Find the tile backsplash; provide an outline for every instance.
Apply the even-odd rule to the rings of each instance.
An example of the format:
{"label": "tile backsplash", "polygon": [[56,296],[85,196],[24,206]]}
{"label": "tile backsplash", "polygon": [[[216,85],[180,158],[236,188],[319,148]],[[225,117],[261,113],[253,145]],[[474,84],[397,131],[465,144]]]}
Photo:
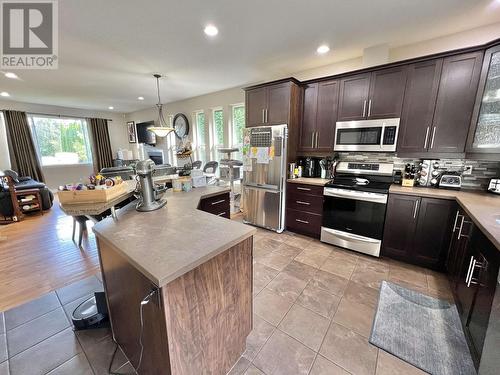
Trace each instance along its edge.
{"label": "tile backsplash", "polygon": [[[500,162],[494,161],[481,161],[466,159],[440,159],[440,164],[451,170],[460,170],[466,165],[472,167],[472,175],[462,175],[462,188],[474,190],[486,190],[490,179],[496,177],[500,178]],[[404,169],[405,164],[410,163],[414,163],[418,165],[421,159],[411,159],[399,158],[390,153],[385,153],[339,152],[339,159],[345,161],[354,161],[393,162],[395,169]]]}

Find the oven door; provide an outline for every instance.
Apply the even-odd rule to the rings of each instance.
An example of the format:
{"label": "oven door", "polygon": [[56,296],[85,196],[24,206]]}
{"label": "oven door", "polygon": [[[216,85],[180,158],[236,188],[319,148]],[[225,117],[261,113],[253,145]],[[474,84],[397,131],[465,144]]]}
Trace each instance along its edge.
{"label": "oven door", "polygon": [[377,151],[392,152],[396,150],[396,146],[399,126],[399,119],[387,119],[383,120],[366,120],[360,121],[338,122],[336,124],[334,151]]}
{"label": "oven door", "polygon": [[324,193],[323,220],[321,236],[322,241],[372,255],[379,256],[384,224],[387,199],[387,194],[374,193],[332,188],[325,188]]}

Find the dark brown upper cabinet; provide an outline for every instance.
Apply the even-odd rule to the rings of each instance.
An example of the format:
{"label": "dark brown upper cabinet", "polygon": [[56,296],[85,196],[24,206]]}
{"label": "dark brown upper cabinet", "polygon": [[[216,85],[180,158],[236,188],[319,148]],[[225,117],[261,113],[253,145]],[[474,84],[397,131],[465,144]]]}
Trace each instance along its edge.
{"label": "dark brown upper cabinet", "polygon": [[382,246],[382,255],[430,268],[439,270],[443,268],[451,234],[452,222],[456,211],[454,201],[441,199],[427,198],[405,195],[389,194]]}
{"label": "dark brown upper cabinet", "polygon": [[397,150],[401,153],[412,153],[427,152],[435,107],[443,62],[441,58],[409,65],[408,70],[408,74],[400,124]]}
{"label": "dark brown upper cabinet", "polygon": [[246,127],[267,126],[288,124],[288,139],[287,156],[289,160],[294,160],[296,157],[297,148],[299,144],[299,127],[301,119],[302,99],[302,89],[299,85],[297,80],[293,78],[289,78],[281,80],[257,85],[245,88],[246,122]]}
{"label": "dark brown upper cabinet", "polygon": [[274,125],[287,124],[289,119],[290,107],[291,90],[290,83],[281,84],[270,86],[267,91],[268,95],[266,114],[266,123],[269,125]]}
{"label": "dark brown upper cabinet", "polygon": [[299,147],[299,151],[310,151],[314,149],[316,125],[317,106],[318,86],[318,82],[304,86],[302,120],[300,128]]}
{"label": "dark brown upper cabinet", "polygon": [[267,125],[274,125],[289,124],[292,113],[296,109],[292,106],[298,106],[298,87],[293,81],[288,81],[256,87],[246,89],[246,126],[249,127]]}
{"label": "dark brown upper cabinet", "polygon": [[438,153],[463,153],[465,149],[466,140],[473,110],[480,74],[483,56],[483,52],[474,52],[460,55],[451,56],[444,59],[433,121],[433,125],[430,137],[429,152]]}
{"label": "dark brown upper cabinet", "polygon": [[400,117],[406,82],[406,66],[384,69],[345,78],[340,80],[340,88],[339,111],[338,121],[344,121],[370,119],[387,118]]}
{"label": "dark brown upper cabinet", "polygon": [[247,126],[262,126],[265,122],[265,110],[267,107],[267,87],[262,87],[246,91],[246,109],[247,118],[246,122]]}
{"label": "dark brown upper cabinet", "polygon": [[363,74],[347,77],[340,80],[340,88],[338,121],[343,121],[360,120],[366,118],[369,91],[370,87],[370,80],[371,72]]}
{"label": "dark brown upper cabinet", "polygon": [[370,83],[370,92],[368,100],[367,119],[390,118],[400,117],[404,95],[407,76],[407,66],[401,66],[393,68],[379,70],[372,72]]}
{"label": "dark brown upper cabinet", "polygon": [[313,83],[305,86],[304,91],[303,112],[300,136],[299,141],[299,151],[332,151],[334,141],[335,123],[337,119],[338,98],[339,86],[338,81],[323,81],[325,82]]}
{"label": "dark brown upper cabinet", "polygon": [[498,94],[500,89],[500,46],[496,46],[486,50],[484,57],[480,80],[468,136],[467,147],[467,152],[482,153],[500,153],[500,95]]}

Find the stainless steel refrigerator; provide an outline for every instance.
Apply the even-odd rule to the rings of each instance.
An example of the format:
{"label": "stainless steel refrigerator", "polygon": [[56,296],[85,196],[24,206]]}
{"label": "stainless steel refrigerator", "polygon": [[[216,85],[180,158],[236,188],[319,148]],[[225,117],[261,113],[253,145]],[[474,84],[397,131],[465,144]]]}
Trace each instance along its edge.
{"label": "stainless steel refrigerator", "polygon": [[287,166],[286,160],[288,135],[287,125],[275,125],[249,128],[245,129],[243,148],[243,174],[242,209],[245,223],[250,224],[280,232],[284,231],[285,223],[285,193]]}

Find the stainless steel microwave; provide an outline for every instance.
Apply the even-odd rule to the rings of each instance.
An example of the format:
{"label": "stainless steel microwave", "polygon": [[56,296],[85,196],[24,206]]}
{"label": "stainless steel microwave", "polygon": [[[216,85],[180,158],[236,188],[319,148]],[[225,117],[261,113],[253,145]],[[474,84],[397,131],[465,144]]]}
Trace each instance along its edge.
{"label": "stainless steel microwave", "polygon": [[336,127],[335,134],[334,151],[353,151],[392,152],[396,151],[398,133],[400,118],[391,118],[389,119],[365,120],[357,121],[337,122]]}

